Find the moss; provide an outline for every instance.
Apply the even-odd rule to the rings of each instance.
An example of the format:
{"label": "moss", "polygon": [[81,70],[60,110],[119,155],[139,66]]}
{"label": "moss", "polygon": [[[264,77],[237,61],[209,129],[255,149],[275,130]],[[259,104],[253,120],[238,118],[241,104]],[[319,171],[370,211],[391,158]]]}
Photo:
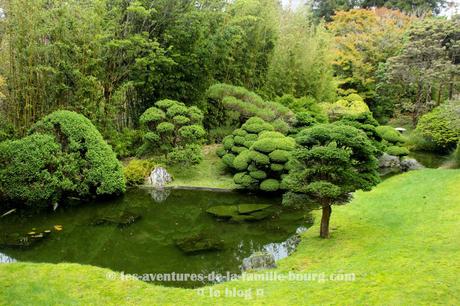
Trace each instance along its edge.
{"label": "moss", "polygon": [[278,180],[272,179],[265,179],[260,185],[260,189],[267,192],[273,192],[278,191],[280,187],[280,183]]}

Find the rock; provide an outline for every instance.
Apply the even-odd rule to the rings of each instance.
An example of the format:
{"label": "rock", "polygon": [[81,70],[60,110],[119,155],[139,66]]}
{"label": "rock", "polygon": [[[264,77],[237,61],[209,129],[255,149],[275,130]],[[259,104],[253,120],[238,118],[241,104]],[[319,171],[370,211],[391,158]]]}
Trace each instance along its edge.
{"label": "rock", "polygon": [[261,204],[241,204],[239,205],[238,206],[238,213],[241,214],[246,214],[254,212],[263,210],[268,208],[272,206],[273,205]]}
{"label": "rock", "polygon": [[49,236],[51,232],[49,231],[42,232],[30,232],[24,235],[18,234],[20,233],[15,233],[5,234],[0,237],[0,246],[2,247],[25,248],[30,247],[37,243],[37,242],[41,241]]}
{"label": "rock", "polygon": [[400,158],[396,156],[390,155],[386,153],[383,153],[379,158],[379,167],[382,168],[400,168]]}
{"label": "rock", "polygon": [[225,219],[229,219],[229,221],[233,222],[256,221],[264,219],[272,214],[271,210],[266,210],[273,205],[259,204],[243,204],[239,205],[230,205],[214,206],[205,211],[217,217]]}
{"label": "rock", "polygon": [[0,263],[13,263],[17,261],[15,259],[8,256],[4,254],[0,253]]}
{"label": "rock", "polygon": [[265,252],[256,252],[249,257],[244,259],[241,268],[243,271],[254,270],[259,270],[276,268],[275,258],[274,257],[271,253]]}
{"label": "rock", "polygon": [[230,218],[234,216],[238,215],[238,207],[235,205],[222,205],[220,206],[213,206],[206,210],[206,212],[218,217],[223,218]]}
{"label": "rock", "polygon": [[178,239],[175,240],[176,245],[185,253],[190,254],[199,252],[214,251],[221,251],[224,247],[223,241],[215,239],[216,238],[209,237],[205,234],[201,233],[197,234],[191,236]]}
{"label": "rock", "polygon": [[171,182],[172,182],[172,177],[167,171],[167,170],[162,167],[156,167],[151,173],[149,177],[148,178],[148,183],[154,187],[157,188],[162,188],[167,184]]}
{"label": "rock", "polygon": [[402,134],[407,131],[406,129],[401,127],[397,127],[396,129],[395,127],[395,130]]}
{"label": "rock", "polygon": [[97,218],[92,222],[92,225],[116,225],[119,227],[124,227],[132,224],[137,221],[141,218],[141,216],[137,214],[129,212],[118,212],[113,215],[109,216],[105,216]]}
{"label": "rock", "polygon": [[409,159],[404,159],[400,164],[401,170],[406,172],[407,171],[418,170],[424,168],[424,166],[416,160],[411,158],[407,158]]}

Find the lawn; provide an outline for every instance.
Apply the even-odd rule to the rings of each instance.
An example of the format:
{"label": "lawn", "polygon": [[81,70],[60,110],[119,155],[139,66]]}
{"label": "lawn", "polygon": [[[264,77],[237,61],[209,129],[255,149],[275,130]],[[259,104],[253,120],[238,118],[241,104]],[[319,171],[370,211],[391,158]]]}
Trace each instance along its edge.
{"label": "lawn", "polygon": [[[328,240],[319,240],[317,225],[303,234],[302,242],[294,254],[278,263],[277,273],[317,273],[328,277],[342,273],[354,276],[354,281],[261,281],[255,282],[238,280],[198,290],[172,289],[155,286],[138,281],[108,280],[106,274],[113,276],[109,270],[93,267],[70,264],[51,265],[27,263],[0,265],[0,304],[14,305],[33,304],[138,304],[153,305],[185,303],[192,305],[217,304],[303,305],[308,304],[374,305],[431,305],[435,304],[454,305],[460,303],[460,262],[460,170],[433,170],[427,169],[404,174],[390,178],[369,193],[359,192],[351,204],[334,208],[332,216],[332,237]],[[234,289],[246,293],[246,297],[229,297]],[[214,298],[209,297],[210,293],[222,295]]]}
{"label": "lawn", "polygon": [[225,173],[225,169],[224,165],[216,154],[217,145],[209,145],[203,147],[204,158],[202,162],[198,165],[190,167],[168,167],[168,169],[174,177],[174,181],[169,185],[172,186],[199,187],[229,189],[234,189],[238,186],[234,184],[232,175]]}

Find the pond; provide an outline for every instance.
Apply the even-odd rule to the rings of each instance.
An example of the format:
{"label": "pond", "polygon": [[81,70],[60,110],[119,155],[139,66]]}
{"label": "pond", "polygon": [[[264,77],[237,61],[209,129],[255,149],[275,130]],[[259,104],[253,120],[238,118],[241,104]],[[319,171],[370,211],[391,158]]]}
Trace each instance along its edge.
{"label": "pond", "polygon": [[[0,262],[23,261],[57,263],[65,262],[85,264],[108,268],[125,274],[170,273],[196,273],[211,274],[241,273],[240,267],[244,259],[255,252],[264,250],[273,254],[276,260],[287,256],[296,248],[296,233],[310,227],[313,223],[310,211],[289,211],[281,207],[281,197],[265,197],[238,193],[182,190],[166,190],[162,195],[148,190],[136,189],[127,192],[123,197],[110,201],[63,207],[56,210],[36,213],[21,211],[0,218],[0,233],[3,244],[0,248]],[[258,214],[259,218],[252,220],[231,220],[219,218],[205,211],[215,206],[224,206],[233,207],[240,204],[263,204],[265,215]],[[33,237],[40,237],[28,246],[13,246],[4,244],[12,237]],[[158,282],[168,286],[187,287],[197,287],[217,280],[210,281]],[[193,244],[195,240],[199,244],[198,248]]]}
{"label": "pond", "polygon": [[443,155],[431,152],[413,151],[409,154],[409,158],[413,158],[415,159],[427,168],[438,168],[440,167],[449,160],[450,155]]}

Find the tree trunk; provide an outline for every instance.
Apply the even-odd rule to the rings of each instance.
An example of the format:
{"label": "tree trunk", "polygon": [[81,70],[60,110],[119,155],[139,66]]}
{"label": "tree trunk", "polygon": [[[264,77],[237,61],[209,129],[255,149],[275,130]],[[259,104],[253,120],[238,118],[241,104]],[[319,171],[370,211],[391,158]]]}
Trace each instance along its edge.
{"label": "tree trunk", "polygon": [[323,238],[329,238],[329,224],[330,218],[332,211],[331,206],[327,205],[329,206],[323,206],[322,209],[322,215],[320,231],[320,237]]}

